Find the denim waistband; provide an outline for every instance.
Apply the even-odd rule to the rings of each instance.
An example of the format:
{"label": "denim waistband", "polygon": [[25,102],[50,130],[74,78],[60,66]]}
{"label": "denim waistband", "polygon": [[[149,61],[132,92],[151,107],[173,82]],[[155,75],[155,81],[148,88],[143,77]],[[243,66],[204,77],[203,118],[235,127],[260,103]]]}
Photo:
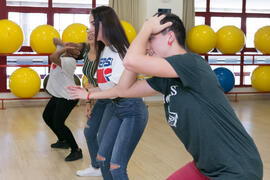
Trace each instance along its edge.
{"label": "denim waistband", "polygon": [[120,101],[121,99],[125,99],[124,98],[118,97],[113,99],[112,98],[112,102],[116,103]]}
{"label": "denim waistband", "polygon": [[142,100],[142,98],[128,98],[116,97],[118,98],[111,99],[113,103],[119,103],[121,101],[135,101]]}

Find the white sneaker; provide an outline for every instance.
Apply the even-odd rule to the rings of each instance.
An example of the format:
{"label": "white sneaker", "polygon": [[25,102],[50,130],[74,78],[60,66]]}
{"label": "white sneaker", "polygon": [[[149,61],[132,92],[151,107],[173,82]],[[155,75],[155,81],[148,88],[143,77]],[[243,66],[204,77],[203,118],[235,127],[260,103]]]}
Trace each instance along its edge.
{"label": "white sneaker", "polygon": [[99,169],[94,168],[91,166],[89,166],[88,168],[81,170],[79,170],[75,173],[79,176],[102,176],[101,170]]}

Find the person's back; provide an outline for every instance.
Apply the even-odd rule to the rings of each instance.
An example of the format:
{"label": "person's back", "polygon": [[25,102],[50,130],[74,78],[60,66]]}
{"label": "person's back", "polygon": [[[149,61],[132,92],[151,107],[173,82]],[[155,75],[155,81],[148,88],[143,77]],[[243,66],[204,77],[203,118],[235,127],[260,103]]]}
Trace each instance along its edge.
{"label": "person's back", "polygon": [[259,180],[258,172],[262,172],[262,166],[260,157],[256,147],[253,141],[248,134],[235,114],[223,92],[214,73],[211,69],[207,62],[198,55],[190,53],[173,56],[165,59],[173,66],[180,78],[171,78],[167,79],[161,78],[154,78],[147,81],[151,87],[161,92],[165,95],[165,109],[168,123],[193,157],[197,167],[204,174],[214,180],[237,179],[242,180],[246,179]]}

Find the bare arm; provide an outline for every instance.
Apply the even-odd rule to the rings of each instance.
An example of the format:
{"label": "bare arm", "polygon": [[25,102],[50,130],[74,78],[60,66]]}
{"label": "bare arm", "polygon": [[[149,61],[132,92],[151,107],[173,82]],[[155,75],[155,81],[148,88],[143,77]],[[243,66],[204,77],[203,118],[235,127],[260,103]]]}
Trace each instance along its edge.
{"label": "bare arm", "polygon": [[60,60],[61,55],[63,55],[65,53],[65,49],[63,48],[55,52],[49,56],[50,61],[60,66],[61,68],[61,58]]}
{"label": "bare arm", "polygon": [[88,92],[83,88],[79,86],[71,86],[67,87],[68,89],[68,91],[73,99],[101,99],[119,97],[142,97],[154,95],[159,93],[158,92],[151,88],[149,84],[145,81],[147,80],[138,80],[129,88],[124,91],[118,86],[116,86],[110,89],[102,91],[94,92]]}

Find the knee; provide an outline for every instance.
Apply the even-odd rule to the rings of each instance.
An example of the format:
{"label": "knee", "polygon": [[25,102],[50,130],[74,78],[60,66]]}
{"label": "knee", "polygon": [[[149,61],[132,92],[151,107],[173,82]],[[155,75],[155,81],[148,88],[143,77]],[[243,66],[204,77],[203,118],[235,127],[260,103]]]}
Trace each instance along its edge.
{"label": "knee", "polygon": [[98,154],[96,158],[98,161],[105,161],[106,159],[106,158]]}
{"label": "knee", "polygon": [[44,122],[45,120],[45,123],[49,124],[50,123],[48,115],[47,115],[44,111],[42,115]]}
{"label": "knee", "polygon": [[112,163],[110,165],[110,171],[112,171],[120,168],[120,165]]}
{"label": "knee", "polygon": [[61,123],[56,122],[58,121],[54,121],[53,120],[52,125],[55,129],[64,129],[65,125]]}
{"label": "knee", "polygon": [[122,166],[116,163],[111,163],[110,166],[110,170],[111,174],[114,179],[119,179],[119,177],[127,177],[127,175],[126,168],[125,168]]}

